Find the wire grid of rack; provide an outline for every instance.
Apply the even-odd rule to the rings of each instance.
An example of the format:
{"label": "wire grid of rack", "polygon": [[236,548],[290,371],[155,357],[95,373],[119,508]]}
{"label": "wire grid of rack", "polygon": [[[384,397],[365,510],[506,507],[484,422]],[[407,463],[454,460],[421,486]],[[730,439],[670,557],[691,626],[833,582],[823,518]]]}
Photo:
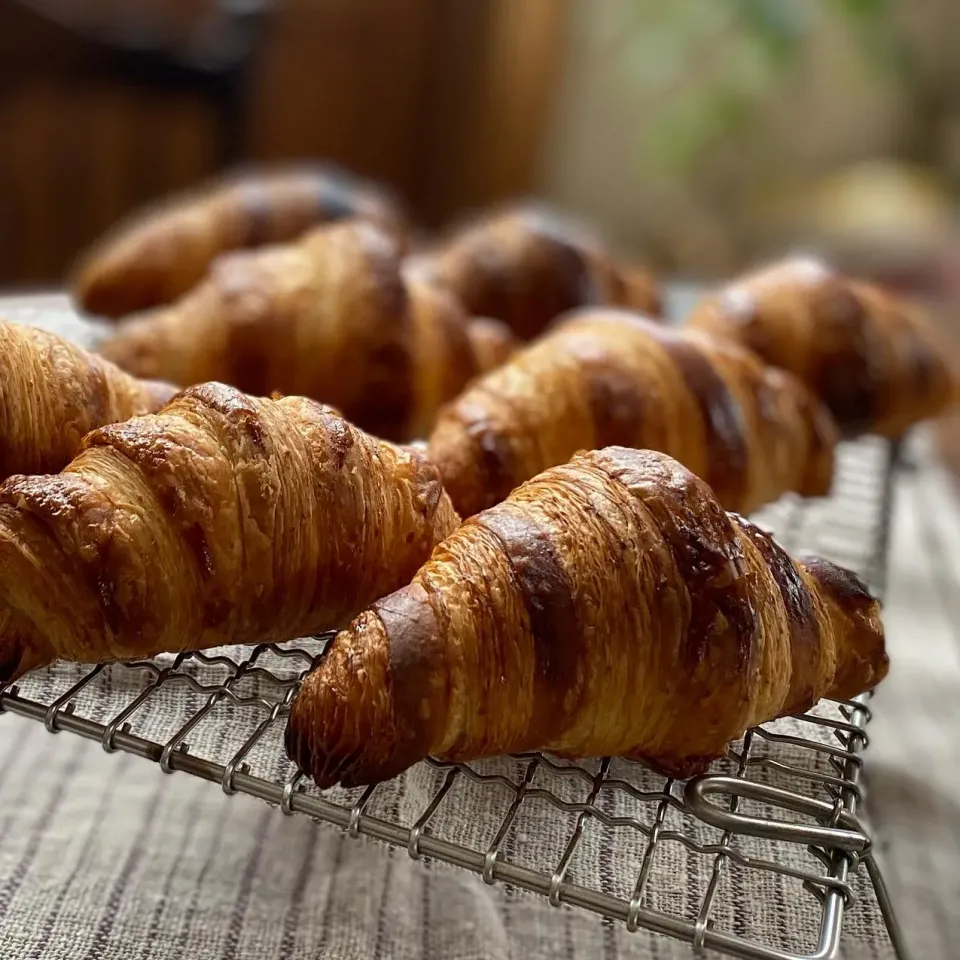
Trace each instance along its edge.
{"label": "wire grid of rack", "polygon": [[[478,873],[488,883],[499,882],[544,895],[553,905],[570,904],[622,921],[632,930],[643,927],[710,949],[746,958],[831,957],[837,952],[843,916],[855,900],[851,877],[865,863],[894,944],[905,955],[865,829],[856,814],[862,798],[861,769],[870,713],[866,697],[843,703],[820,703],[811,713],[754,729],[705,775],[684,784],[666,779],[631,761],[607,758],[576,763],[536,754],[458,765],[426,760],[392,782],[364,789],[319,791],[284,757],[281,738],[286,712],[302,678],[321,655],[329,637],[314,637],[287,644],[226,648],[93,668],[62,663],[33,673],[0,694],[0,708],[42,721],[50,732],[69,731],[100,742],[106,751],[124,750],[159,763],[164,772],[182,771],[220,784],[225,794],[244,792],[276,805],[286,814],[301,813],[405,849],[411,857],[441,860]],[[833,492],[821,501],[786,497],[754,518],[793,552],[814,551],[858,571],[878,595],[883,593],[896,448],[872,438],[841,446]],[[759,921],[744,920],[747,903]],[[463,810],[483,810],[483,816],[462,816]]]}

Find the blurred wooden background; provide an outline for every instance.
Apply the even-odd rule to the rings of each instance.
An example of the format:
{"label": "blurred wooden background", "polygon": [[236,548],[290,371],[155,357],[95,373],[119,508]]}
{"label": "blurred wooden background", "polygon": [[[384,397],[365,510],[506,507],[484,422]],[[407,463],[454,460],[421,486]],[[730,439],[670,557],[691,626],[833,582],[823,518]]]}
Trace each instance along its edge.
{"label": "blurred wooden background", "polygon": [[563,0],[275,0],[137,0],[8,0],[0,9],[0,283],[8,287],[59,280],[77,251],[135,206],[240,161],[332,157],[357,172],[392,184],[424,224],[438,224],[456,211],[531,188],[560,42]]}
{"label": "blurred wooden background", "polygon": [[595,223],[622,256],[647,260],[660,271],[706,279],[727,275],[796,243],[821,251],[855,272],[901,278],[932,295],[943,282],[942,249],[960,262],[960,22],[955,0],[916,0],[909,5],[860,0],[783,5],[784,22],[761,15],[767,4],[640,0],[138,0],[5,0],[0,7],[0,280],[5,287],[57,281],[77,251],[133,207],[240,161],[329,158],[394,187],[423,226],[436,226],[466,210],[518,194],[535,193]]}

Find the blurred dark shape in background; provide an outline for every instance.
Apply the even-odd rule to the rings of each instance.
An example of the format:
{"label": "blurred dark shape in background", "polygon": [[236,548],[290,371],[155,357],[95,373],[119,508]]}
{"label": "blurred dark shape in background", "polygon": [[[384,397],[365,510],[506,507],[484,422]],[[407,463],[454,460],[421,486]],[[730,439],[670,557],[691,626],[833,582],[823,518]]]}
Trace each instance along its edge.
{"label": "blurred dark shape in background", "polygon": [[728,274],[793,245],[816,247],[846,266],[937,296],[958,286],[957,195],[960,178],[960,14],[955,0],[729,0],[725,2],[636,0],[180,0],[8,0],[0,9],[0,276],[4,286],[57,282],[77,252],[129,210],[241,162],[328,158],[396,189],[419,224],[434,228],[469,210],[522,194],[537,194],[595,223],[617,249],[674,273],[706,278]]}
{"label": "blurred dark shape in background", "polygon": [[240,162],[324,157],[395,187],[421,222],[434,226],[458,210],[532,188],[554,66],[559,55],[562,4],[532,0],[519,5],[496,0],[180,0],[17,0],[0,5],[0,281],[7,286],[58,281],[76,252],[132,208]]}

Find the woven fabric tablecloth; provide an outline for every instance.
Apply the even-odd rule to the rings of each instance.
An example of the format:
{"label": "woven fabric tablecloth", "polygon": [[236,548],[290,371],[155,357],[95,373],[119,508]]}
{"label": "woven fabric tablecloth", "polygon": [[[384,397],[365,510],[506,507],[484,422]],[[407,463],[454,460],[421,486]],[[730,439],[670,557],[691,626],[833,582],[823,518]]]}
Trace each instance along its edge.
{"label": "woven fabric tablecloth", "polygon": [[[4,960],[210,960],[303,960],[370,957],[490,960],[549,957],[688,957],[690,947],[567,907],[551,908],[543,898],[485,885],[479,877],[441,865],[421,863],[300,816],[287,817],[247,796],[226,797],[214,785],[180,774],[165,776],[156,765],[125,754],[106,755],[96,744],[66,733],[51,737],[40,723],[5,714],[0,721],[0,952]],[[960,650],[956,632],[960,610],[960,514],[950,482],[920,442],[914,454],[919,468],[902,476],[897,500],[886,613],[894,669],[875,699],[867,763],[870,818],[883,844],[883,866],[916,959],[956,958],[960,932]],[[760,897],[738,904],[730,920],[736,930],[773,939],[809,906],[772,874]],[[861,875],[853,884],[859,900],[845,918],[842,955],[849,959],[892,955],[871,890]],[[59,298],[0,306],[2,313],[88,341],[92,330],[69,316]],[[704,877],[682,848],[674,847],[661,867],[675,897],[703,885]],[[609,851],[582,869],[636,874],[636,846]],[[556,845],[560,828],[547,814],[527,827],[533,847]],[[457,809],[464,825],[484,819],[483,809]]]}

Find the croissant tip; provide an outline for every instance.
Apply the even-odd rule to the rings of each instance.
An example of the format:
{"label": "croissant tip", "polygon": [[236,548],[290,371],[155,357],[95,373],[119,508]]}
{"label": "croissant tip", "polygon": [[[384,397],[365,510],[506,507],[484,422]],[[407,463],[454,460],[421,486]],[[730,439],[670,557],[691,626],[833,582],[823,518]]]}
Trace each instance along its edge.
{"label": "croissant tip", "polygon": [[301,723],[297,720],[295,702],[294,710],[288,720],[284,736],[284,744],[287,755],[303,774],[313,779],[319,789],[325,790],[341,782],[341,773],[345,763],[330,762],[335,758],[325,757],[323,763],[318,762],[321,758],[312,747],[309,736],[304,736],[301,730]]}
{"label": "croissant tip", "polygon": [[303,771],[308,766],[304,762],[307,758],[302,746],[302,739],[292,716],[288,720],[284,735],[284,746],[287,757]]}
{"label": "croissant tip", "polygon": [[717,753],[712,755],[681,757],[657,756],[650,755],[643,752],[633,752],[626,755],[628,759],[641,763],[659,775],[671,779],[684,781],[707,772],[714,761],[728,757],[729,747],[724,747]]}
{"label": "croissant tip", "polygon": [[26,672],[24,661],[25,646],[22,639],[16,636],[0,637],[0,688],[16,680]]}

